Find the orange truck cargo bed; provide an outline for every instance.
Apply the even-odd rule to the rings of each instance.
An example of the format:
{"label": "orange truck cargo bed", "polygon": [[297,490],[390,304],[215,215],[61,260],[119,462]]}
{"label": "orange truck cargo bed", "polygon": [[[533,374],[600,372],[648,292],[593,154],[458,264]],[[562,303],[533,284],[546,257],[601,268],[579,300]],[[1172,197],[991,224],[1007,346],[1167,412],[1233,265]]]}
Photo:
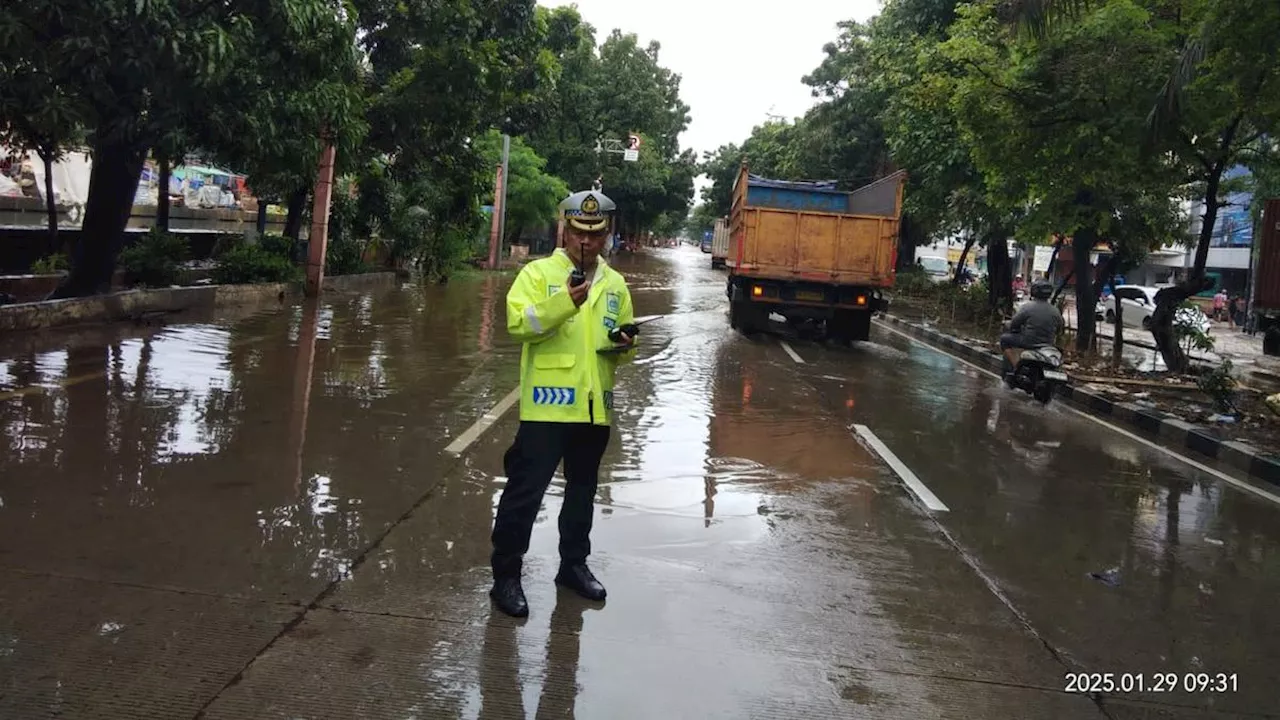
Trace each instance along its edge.
{"label": "orange truck cargo bed", "polygon": [[806,280],[829,284],[889,288],[894,284],[899,225],[905,173],[897,173],[852,192],[793,189],[794,184],[751,178],[744,165],[734,189],[729,246],[726,264],[739,275],[784,280]]}
{"label": "orange truck cargo bed", "polygon": [[842,342],[868,340],[873,313],[887,310],[888,302],[881,293],[894,285],[901,209],[906,176],[902,171],[850,192],[837,190],[835,183],[778,181],[750,175],[744,163],[733,189],[728,252],[725,263],[730,270],[726,291],[730,302],[729,325],[749,335],[769,327],[773,315],[781,315],[789,325],[820,328],[827,337]]}

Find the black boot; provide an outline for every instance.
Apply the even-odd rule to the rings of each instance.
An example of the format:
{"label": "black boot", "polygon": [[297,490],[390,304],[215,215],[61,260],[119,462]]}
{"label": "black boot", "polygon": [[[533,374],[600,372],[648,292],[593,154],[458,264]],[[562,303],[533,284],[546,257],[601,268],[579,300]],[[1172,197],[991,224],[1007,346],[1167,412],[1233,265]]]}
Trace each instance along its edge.
{"label": "black boot", "polygon": [[594,576],[585,563],[577,563],[573,564],[562,564],[554,582],[560,585],[572,590],[584,598],[594,601],[603,601],[606,597],[606,591],[604,587]]}
{"label": "black boot", "polygon": [[494,585],[490,592],[490,596],[498,608],[505,614],[518,618],[527,617],[529,612],[527,601],[522,586],[519,575],[495,578]]}

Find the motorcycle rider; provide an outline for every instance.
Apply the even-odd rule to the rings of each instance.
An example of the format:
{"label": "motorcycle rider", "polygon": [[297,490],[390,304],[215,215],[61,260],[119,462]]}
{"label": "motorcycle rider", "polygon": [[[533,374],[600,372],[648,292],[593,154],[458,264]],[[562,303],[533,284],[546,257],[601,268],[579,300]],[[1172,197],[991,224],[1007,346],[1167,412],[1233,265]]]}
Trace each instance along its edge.
{"label": "motorcycle rider", "polygon": [[1022,306],[1009,323],[1008,333],[1002,334],[999,342],[1005,361],[1005,375],[1011,373],[1016,367],[1021,350],[1055,345],[1057,337],[1065,323],[1057,307],[1048,302],[1053,292],[1052,284],[1043,280],[1037,280],[1030,288],[1031,301]]}

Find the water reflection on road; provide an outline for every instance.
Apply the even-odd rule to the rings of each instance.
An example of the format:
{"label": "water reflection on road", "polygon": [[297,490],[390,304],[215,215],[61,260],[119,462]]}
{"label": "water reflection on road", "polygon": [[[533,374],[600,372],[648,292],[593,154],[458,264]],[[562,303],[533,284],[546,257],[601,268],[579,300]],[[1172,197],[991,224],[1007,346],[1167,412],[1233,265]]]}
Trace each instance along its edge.
{"label": "water reflection on road", "polygon": [[[1239,672],[1246,680],[1237,694],[1144,697],[1177,718],[1211,708],[1268,713],[1280,655],[1267,603],[1280,592],[1277,509],[1162,454],[1054,407],[1046,411],[951,359],[884,331],[851,350],[795,340],[799,365],[770,337],[744,338],[727,328],[724,275],[694,248],[618,257],[639,313],[665,316],[645,327],[638,359],[619,373],[617,428],[604,462],[592,562],[611,589],[607,608],[587,607],[554,591],[555,526],[563,480],[554,481],[530,549],[528,590],[535,615],[523,627],[489,615],[488,531],[516,418],[508,412],[457,459],[442,449],[516,386],[519,351],[505,331],[506,276],[490,275],[184,318],[165,326],[98,328],[4,338],[0,347],[0,717],[152,716],[274,717],[542,717],[1101,717],[1098,703],[1060,692],[1065,670]],[[923,512],[884,463],[849,432],[853,423],[868,425],[951,509],[933,518]],[[1102,702],[1111,717],[1144,717],[1141,707],[1121,698]]]}

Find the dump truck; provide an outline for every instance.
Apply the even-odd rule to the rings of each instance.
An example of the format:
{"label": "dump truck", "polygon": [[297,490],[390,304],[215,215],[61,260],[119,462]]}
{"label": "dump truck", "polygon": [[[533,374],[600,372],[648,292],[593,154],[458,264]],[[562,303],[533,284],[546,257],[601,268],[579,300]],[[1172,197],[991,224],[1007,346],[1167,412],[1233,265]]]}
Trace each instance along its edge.
{"label": "dump truck", "polygon": [[716,269],[723,268],[728,254],[729,236],[729,218],[718,218],[715,223],[711,248],[711,268]]}
{"label": "dump truck", "polygon": [[906,173],[898,172],[852,191],[838,190],[835,182],[802,182],[774,180],[752,175],[744,162],[733,189],[727,257],[730,326],[748,335],[766,330],[772,312],[783,316],[790,325],[814,327],[829,339],[843,344],[869,339],[872,315],[889,309],[883,293],[894,286],[901,210]]}
{"label": "dump truck", "polygon": [[1280,199],[1268,199],[1264,205],[1256,264],[1252,281],[1253,288],[1252,309],[1257,331],[1263,334],[1263,353],[1270,356],[1280,356]]}

